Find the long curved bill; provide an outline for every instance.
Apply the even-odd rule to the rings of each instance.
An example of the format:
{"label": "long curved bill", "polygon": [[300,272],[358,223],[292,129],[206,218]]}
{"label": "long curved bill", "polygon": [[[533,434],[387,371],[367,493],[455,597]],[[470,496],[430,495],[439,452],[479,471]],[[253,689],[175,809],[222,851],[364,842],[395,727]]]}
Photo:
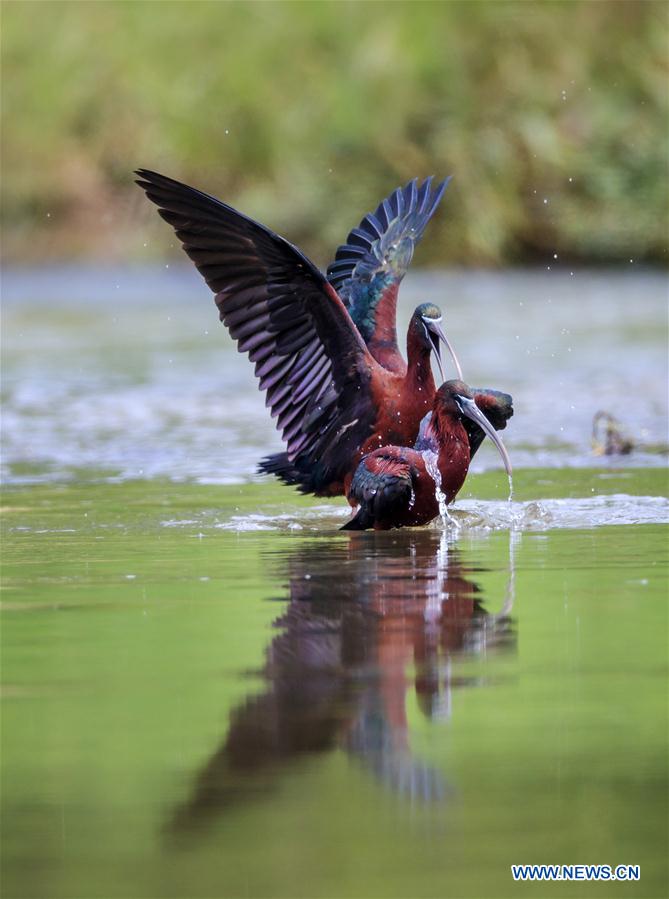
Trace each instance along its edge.
{"label": "long curved bill", "polygon": [[439,341],[444,343],[452,358],[457,374],[458,380],[463,380],[462,370],[459,361],[453,348],[437,320],[431,320],[428,326],[435,356],[440,373],[443,381],[445,380],[445,376],[441,358]]}
{"label": "long curved bill", "polygon": [[493,441],[499,452],[508,475],[512,475],[512,465],[506,449],[501,439],[493,427],[485,416],[480,410],[473,399],[457,394],[455,398],[463,414],[479,425],[487,436]]}

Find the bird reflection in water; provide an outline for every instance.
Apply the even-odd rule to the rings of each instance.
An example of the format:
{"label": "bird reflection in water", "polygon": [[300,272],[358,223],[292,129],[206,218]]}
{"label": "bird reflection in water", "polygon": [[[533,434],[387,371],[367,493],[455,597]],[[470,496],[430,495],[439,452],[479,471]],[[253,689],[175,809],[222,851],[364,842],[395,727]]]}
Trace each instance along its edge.
{"label": "bird reflection in water", "polygon": [[440,773],[412,753],[406,712],[407,692],[413,684],[419,708],[430,719],[450,718],[452,688],[478,685],[485,681],[452,677],[451,660],[459,655],[481,653],[492,648],[514,648],[515,636],[510,616],[513,600],[513,533],[510,545],[509,579],[505,597],[485,597],[502,610],[494,614],[485,609],[480,591],[463,564],[461,553],[439,530],[392,532],[386,535],[353,534],[345,540],[316,538],[287,553],[267,554],[270,566],[279,562],[288,579],[288,606],[274,624],[278,631],[267,650],[263,675],[267,685],[263,693],[250,697],[232,713],[226,739],[197,776],[190,798],[176,811],[169,825],[172,832],[198,828],[228,809],[272,791],[286,767],[340,747],[375,776],[383,787],[410,801],[441,801],[451,791]]}

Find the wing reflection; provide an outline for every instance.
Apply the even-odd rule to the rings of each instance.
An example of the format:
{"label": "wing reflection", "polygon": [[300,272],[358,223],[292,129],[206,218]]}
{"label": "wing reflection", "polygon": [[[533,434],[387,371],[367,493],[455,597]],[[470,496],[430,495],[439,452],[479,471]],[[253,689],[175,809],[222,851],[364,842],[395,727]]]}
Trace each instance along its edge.
{"label": "wing reflection", "polygon": [[289,597],[285,612],[274,622],[278,632],[266,651],[265,692],[249,698],[231,714],[227,737],[197,777],[190,799],[175,813],[170,826],[179,830],[201,827],[207,819],[273,789],[280,775],[290,764],[341,746],[388,789],[409,799],[440,800],[450,791],[441,774],[412,753],[407,716],[407,692],[413,687],[418,707],[430,719],[450,718],[452,688],[484,682],[480,679],[454,678],[450,665],[454,656],[516,645],[510,616],[513,586],[512,556],[506,597],[489,598],[503,610],[493,615],[483,607],[480,591],[463,562],[461,552],[438,532],[426,530],[388,534],[353,534],[344,539],[316,538],[285,553],[267,554],[267,561],[287,574]]}

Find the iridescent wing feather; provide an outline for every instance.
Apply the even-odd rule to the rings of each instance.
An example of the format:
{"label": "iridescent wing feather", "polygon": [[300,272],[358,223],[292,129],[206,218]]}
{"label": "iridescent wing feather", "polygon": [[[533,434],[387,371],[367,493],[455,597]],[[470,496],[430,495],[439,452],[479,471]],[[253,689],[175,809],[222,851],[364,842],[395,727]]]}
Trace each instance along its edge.
{"label": "iridescent wing feather", "polygon": [[316,468],[320,478],[335,478],[371,432],[377,414],[370,387],[376,365],[334,288],[318,270],[293,244],[213,197],[164,176],[139,169],[139,184],[158,208],[161,216],[174,228],[185,249],[215,295],[221,318],[242,351],[254,362],[260,389],[266,391],[266,401],[287,445],[287,458],[305,470]]}
{"label": "iridescent wing feather", "polygon": [[421,185],[415,178],[402,188],[397,189],[379,205],[375,212],[367,214],[338,249],[334,260],[327,270],[327,278],[348,308],[352,318],[375,358],[375,345],[382,343],[387,352],[389,339],[398,353],[395,325],[395,312],[399,286],[410,264],[414,250],[437,207],[450,180],[446,179],[433,189],[432,178],[427,178]]}

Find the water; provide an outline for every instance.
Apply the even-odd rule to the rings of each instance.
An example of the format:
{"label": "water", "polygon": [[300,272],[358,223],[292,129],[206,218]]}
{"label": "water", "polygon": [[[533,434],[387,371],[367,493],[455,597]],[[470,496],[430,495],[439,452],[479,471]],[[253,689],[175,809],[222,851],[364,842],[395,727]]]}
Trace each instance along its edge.
{"label": "water", "polygon": [[[345,503],[307,498],[254,474],[255,459],[279,446],[244,359],[232,351],[196,276],[170,268],[169,274],[110,270],[9,273],[5,278],[2,696],[2,812],[3,894],[18,899],[201,897],[509,897],[520,894],[509,873],[512,862],[640,864],[640,883],[534,885],[528,895],[660,897],[667,895],[667,563],[666,386],[664,282],[660,276],[491,274],[414,277],[406,282],[403,316],[421,299],[439,301],[466,375],[477,386],[496,386],[514,393],[516,415],[503,435],[514,463],[514,498],[507,501],[507,479],[494,448],[484,445],[450,514],[457,524],[383,533],[341,533]],[[601,408],[615,414],[639,441],[634,454],[610,459],[590,454],[591,417]]]}
{"label": "water", "polygon": [[446,497],[441,488],[441,473],[438,466],[438,454],[431,450],[426,450],[421,453],[424,460],[427,471],[434,482],[435,486],[435,494],[438,502],[439,514],[443,526],[447,527],[449,523],[454,523],[448,511]]}
{"label": "water", "polygon": [[[354,535],[335,531],[341,515],[323,513],[315,531],[220,529],[244,499],[236,488],[141,482],[125,485],[41,486],[16,489],[5,517],[3,661],[3,838],[5,894],[12,897],[301,896],[309,897],[512,896],[511,862],[641,864],[642,881],[604,893],[656,898],[666,893],[666,528],[656,523],[493,531],[480,524],[449,535],[437,528]],[[567,896],[590,896],[592,884],[571,884]]]}
{"label": "water", "polygon": [[[468,531],[493,531],[520,528],[524,531],[540,531],[569,528],[584,528],[611,525],[627,525],[661,523],[669,523],[669,499],[665,496],[648,496],[622,493],[587,497],[568,497],[517,502],[486,499],[461,499],[449,508],[440,500],[440,517],[430,526],[464,528]],[[316,531],[339,528],[349,517],[350,511],[347,507],[330,504],[310,506],[308,510],[283,501],[278,512],[242,512],[229,516],[218,514],[216,510],[209,510],[199,518],[182,520],[167,520],[161,523],[165,527],[194,527],[241,532],[272,531]],[[475,479],[469,493],[481,492],[480,479]],[[662,490],[666,485],[658,477],[655,481],[655,489]],[[593,479],[601,478],[607,472],[591,472]],[[633,479],[632,489],[636,489],[636,475]],[[444,497],[437,483],[436,490]]]}
{"label": "water", "polygon": [[[217,316],[211,294],[193,269],[170,265],[170,269],[66,269],[10,271],[3,276],[3,462],[5,479],[22,482],[76,476],[84,469],[106,478],[194,478],[207,483],[242,483],[254,478],[256,459],[282,447],[246,360],[237,354]],[[666,465],[667,433],[666,278],[661,274],[559,273],[409,274],[403,286],[399,322],[401,341],[409,315],[418,301],[437,301],[444,309],[444,327],[457,350],[469,384],[507,389],[514,397],[515,416],[503,435],[515,467],[592,467],[592,421],[598,410],[608,411],[620,419],[637,442],[638,450],[606,462],[619,466]],[[494,448],[486,442],[474,460],[473,471],[500,467]]]}

